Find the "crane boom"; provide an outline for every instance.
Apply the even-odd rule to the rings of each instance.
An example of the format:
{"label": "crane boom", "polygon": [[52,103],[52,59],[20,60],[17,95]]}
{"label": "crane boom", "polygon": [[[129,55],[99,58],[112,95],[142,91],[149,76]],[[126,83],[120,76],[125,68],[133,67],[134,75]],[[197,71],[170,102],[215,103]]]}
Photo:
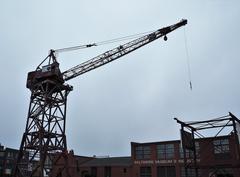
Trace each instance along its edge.
{"label": "crane boom", "polygon": [[66,81],[76,77],[99,67],[115,60],[139,48],[157,39],[167,35],[169,33],[182,26],[187,24],[187,21],[188,20],[184,19],[179,22],[173,25],[156,30],[156,31],[144,36],[124,44],[117,47],[111,50],[105,52],[93,58],[74,67],[62,73],[64,81],[65,80]]}
{"label": "crane boom", "polygon": [[[117,47],[72,68],[63,72],[60,71],[59,64],[56,59],[55,53],[60,52],[67,51],[94,46],[95,44],[67,48],[55,50],[51,50],[48,56],[39,64],[35,70],[28,73],[26,87],[30,89],[31,93],[25,132],[23,134],[21,142],[14,172],[14,177],[31,177],[35,176],[42,177],[54,177],[54,168],[58,169],[56,176],[66,176],[64,170],[68,171],[68,161],[65,157],[67,152],[67,143],[65,131],[66,127],[66,116],[67,100],[68,94],[72,91],[73,87],[64,82],[113,61],[149,43],[163,36],[166,41],[167,34],[182,26],[187,24],[187,20],[181,20],[181,21],[173,25],[163,28]],[[63,168],[57,164],[62,164],[62,159],[65,164]]]}

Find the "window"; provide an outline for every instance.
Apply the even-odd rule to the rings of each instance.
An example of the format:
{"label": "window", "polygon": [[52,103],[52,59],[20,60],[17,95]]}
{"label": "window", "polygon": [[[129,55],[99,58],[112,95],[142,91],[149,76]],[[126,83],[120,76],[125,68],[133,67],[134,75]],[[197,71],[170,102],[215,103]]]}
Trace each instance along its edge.
{"label": "window", "polygon": [[5,169],[5,174],[7,175],[11,175],[12,171],[11,169]]}
{"label": "window", "polygon": [[218,140],[214,140],[213,143],[214,147],[214,151],[215,159],[229,159],[230,157],[229,141],[228,139],[216,139]]}
{"label": "window", "polygon": [[[195,168],[187,168],[187,173],[188,177],[196,177],[196,172]],[[181,167],[181,177],[186,177],[186,175],[185,168],[183,167]],[[202,175],[200,173],[202,172],[198,169],[198,175],[199,177]]]}
{"label": "window", "polygon": [[140,177],[151,177],[151,167],[140,167]]}
{"label": "window", "polygon": [[7,158],[8,156],[9,158],[13,156],[12,152],[8,152],[7,154]]}
{"label": "window", "polygon": [[10,159],[15,157],[15,156],[14,152],[7,152],[7,158],[9,158]]}
{"label": "window", "polygon": [[161,166],[157,167],[157,177],[176,177],[176,171],[174,166]]}
{"label": "window", "polygon": [[93,177],[97,177],[97,168],[95,167],[91,167],[91,176]]}
{"label": "window", "polygon": [[[194,158],[194,155],[193,150],[185,149],[186,153],[186,158]],[[199,142],[195,142],[196,153],[196,157],[199,158],[200,156],[200,149]],[[180,158],[184,158],[183,148],[181,147],[179,148]]]}
{"label": "window", "polygon": [[[81,175],[82,177],[86,177],[89,176],[89,172],[87,170],[83,170],[81,173]],[[63,176],[61,171],[59,175],[61,177]]]}
{"label": "window", "polygon": [[195,142],[196,156],[199,157],[200,157],[200,147],[199,142]]}
{"label": "window", "polygon": [[111,167],[105,167],[104,172],[104,177],[111,177]]}
{"label": "window", "polygon": [[137,159],[150,159],[151,155],[151,147],[149,146],[137,146],[135,150],[136,158]]}
{"label": "window", "polygon": [[0,157],[4,157],[4,152],[2,151],[0,151]]}
{"label": "window", "polygon": [[215,174],[215,176],[220,177],[234,177],[233,173],[233,169],[231,168],[219,168],[217,169],[212,169],[210,173],[211,174]]}
{"label": "window", "polygon": [[51,71],[51,65],[47,65],[42,67],[42,72],[46,72]]}
{"label": "window", "polygon": [[157,155],[158,159],[173,159],[174,157],[174,144],[160,144],[162,145],[157,145]]}
{"label": "window", "polygon": [[217,139],[219,140],[215,140],[213,141],[214,147],[214,154],[227,153],[229,153],[230,152],[229,147],[229,140],[227,139]]}
{"label": "window", "polygon": [[[192,150],[185,149],[186,157],[187,158],[193,158],[194,157],[193,152]],[[184,155],[183,148],[181,148],[179,149],[180,153],[180,158],[184,158]]]}

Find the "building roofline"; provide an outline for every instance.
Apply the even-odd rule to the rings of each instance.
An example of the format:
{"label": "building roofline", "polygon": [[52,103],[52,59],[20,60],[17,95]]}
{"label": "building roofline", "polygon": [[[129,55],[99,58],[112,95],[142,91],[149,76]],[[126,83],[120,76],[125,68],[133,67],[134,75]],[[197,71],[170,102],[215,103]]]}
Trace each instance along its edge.
{"label": "building roofline", "polygon": [[[142,145],[146,145],[157,144],[172,143],[177,143],[182,141],[180,140],[166,140],[168,141],[163,141],[149,142],[139,142],[141,143],[137,142],[131,142],[131,144]],[[222,136],[212,137],[197,138],[196,139],[197,141],[201,141],[207,139],[215,139],[227,137],[229,137],[232,135],[220,135]]]}
{"label": "building roofline", "polygon": [[99,158],[95,158],[88,160],[90,161],[86,161],[86,162],[81,164],[82,167],[87,166],[97,167],[98,165],[98,167],[103,166],[112,166],[116,167],[119,166],[123,166],[128,167],[132,165],[131,160],[131,156],[123,156],[121,157],[115,157]]}

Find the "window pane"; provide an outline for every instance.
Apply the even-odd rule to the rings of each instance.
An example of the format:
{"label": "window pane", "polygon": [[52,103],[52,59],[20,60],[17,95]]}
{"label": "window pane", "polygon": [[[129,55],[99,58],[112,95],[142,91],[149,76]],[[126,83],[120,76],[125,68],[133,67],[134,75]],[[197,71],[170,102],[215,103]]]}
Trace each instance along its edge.
{"label": "window pane", "polygon": [[162,145],[157,145],[157,155],[158,159],[170,159],[174,158],[174,144],[164,144]]}
{"label": "window pane", "polygon": [[137,159],[149,159],[151,156],[151,147],[149,146],[137,146],[135,149],[136,160]]}
{"label": "window pane", "polygon": [[225,139],[214,140],[213,143],[214,149],[215,159],[219,160],[222,159],[227,159],[231,158],[229,146],[229,140],[225,138]]}
{"label": "window pane", "polygon": [[[196,177],[196,172],[194,168],[187,168],[187,171],[188,177]],[[181,177],[186,177],[186,175],[185,168],[183,167],[181,167]],[[198,169],[198,176],[200,177],[201,175],[201,171],[202,170]]]}
{"label": "window pane", "polygon": [[161,166],[157,167],[157,177],[176,177],[176,171],[174,166]]}
{"label": "window pane", "polygon": [[140,177],[151,177],[151,167],[140,167]]}
{"label": "window pane", "polygon": [[223,139],[222,141],[221,139],[221,144],[229,144],[229,143],[228,139]]}
{"label": "window pane", "polygon": [[229,153],[230,149],[229,151],[229,140],[227,139],[223,139],[219,140],[215,140],[213,141],[214,149],[214,153],[217,154],[225,153]]}

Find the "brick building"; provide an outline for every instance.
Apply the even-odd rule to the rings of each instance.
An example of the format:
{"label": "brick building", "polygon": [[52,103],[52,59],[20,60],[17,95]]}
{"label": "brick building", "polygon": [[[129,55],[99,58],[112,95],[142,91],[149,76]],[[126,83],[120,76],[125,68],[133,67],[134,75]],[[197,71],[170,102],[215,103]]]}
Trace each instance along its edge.
{"label": "brick building", "polygon": [[80,165],[81,173],[82,176],[87,175],[85,176],[98,177],[132,177],[132,164],[131,157],[108,157],[106,158],[94,158]]}
{"label": "brick building", "polygon": [[[109,157],[105,158],[85,157],[85,161],[81,160],[83,157],[79,157],[69,154],[71,157],[68,164],[71,168],[72,176],[80,177],[240,177],[240,147],[239,143],[240,139],[240,120],[230,112],[228,115],[208,120],[200,121],[183,122],[175,118],[175,119],[181,126],[181,140],[166,141],[143,143],[131,142],[131,156],[127,157]],[[216,130],[216,135],[209,135],[215,131],[212,130]],[[203,136],[205,131],[207,131],[207,136]]]}
{"label": "brick building", "polygon": [[[185,173],[183,151],[179,140],[175,141],[170,141],[147,143],[131,143],[132,153],[132,177],[186,177]],[[197,157],[197,163],[199,176],[204,177],[210,177],[213,172],[217,169],[219,171],[214,175],[217,177],[240,177],[240,162],[238,154],[238,149],[234,136],[230,135],[228,136],[213,137],[200,139],[196,141]],[[188,168],[188,177],[195,177],[195,168]],[[186,151],[187,161],[192,161],[193,153],[190,151]],[[207,167],[212,167],[210,169]]]}
{"label": "brick building", "polygon": [[[50,174],[45,174],[54,177],[63,177],[67,176],[72,177],[240,177],[240,147],[239,143],[240,139],[240,120],[230,113],[229,115],[214,119],[204,121],[190,122],[183,122],[175,118],[181,125],[181,141],[179,140],[141,143],[131,142],[131,156],[125,157],[106,157],[102,158],[81,156],[74,155],[73,151],[69,151],[52,154],[55,159],[53,164],[49,163]],[[0,145],[0,177],[10,177],[12,174],[16,160],[18,151],[10,148],[5,148]],[[199,131],[212,129],[215,128],[219,128],[215,136],[207,137],[203,136]],[[231,132],[225,131],[224,135],[220,134],[225,127]],[[202,135],[198,138],[195,138],[195,134]],[[27,166],[36,165],[40,162],[36,161],[36,164],[30,164]],[[32,169],[28,168],[27,171]]]}
{"label": "brick building", "polygon": [[4,152],[5,154],[4,149],[4,145],[3,147],[0,143],[0,176],[4,175],[3,174],[3,170],[4,160]]}
{"label": "brick building", "polygon": [[3,148],[5,147],[0,145],[0,177],[11,177],[13,174],[14,167],[16,162],[18,151],[18,150],[10,148]]}
{"label": "brick building", "polygon": [[[103,158],[79,156],[73,154],[73,152],[67,153],[60,159],[58,164],[53,169],[53,176],[66,176],[66,171],[59,173],[59,169],[66,169],[64,159],[68,158],[68,172],[71,177],[185,177],[184,160],[184,155],[180,140],[175,140],[171,141],[166,141],[142,143],[131,142],[131,156],[125,157],[107,157]],[[235,140],[235,138],[233,134],[225,136],[213,137],[198,139],[195,141],[197,157],[197,161],[199,168],[198,172],[200,177],[210,177],[213,172],[218,168],[218,172],[213,177],[240,177],[240,162],[238,152],[238,145]],[[0,146],[0,177],[10,176],[14,167],[14,163],[17,155],[17,150]],[[188,168],[188,177],[195,177],[195,169]],[[192,160],[193,155],[191,151],[187,151],[186,156],[188,161]],[[204,168],[209,166],[216,168]]]}
{"label": "brick building", "polygon": [[[84,177],[185,177],[184,158],[183,149],[182,149],[180,140],[176,140],[172,141],[168,141],[144,143],[131,142],[131,156],[127,157],[91,158],[84,162],[77,165],[79,170],[79,176]],[[218,171],[211,177],[240,177],[240,162],[238,154],[238,148],[233,135],[229,135],[227,136],[211,137],[199,139],[196,142],[198,171],[199,177],[210,177],[218,168]],[[188,168],[188,177],[195,177],[195,168]],[[192,161],[193,153],[190,151],[186,151],[186,157],[188,162]],[[205,168],[210,166],[212,168]]]}

